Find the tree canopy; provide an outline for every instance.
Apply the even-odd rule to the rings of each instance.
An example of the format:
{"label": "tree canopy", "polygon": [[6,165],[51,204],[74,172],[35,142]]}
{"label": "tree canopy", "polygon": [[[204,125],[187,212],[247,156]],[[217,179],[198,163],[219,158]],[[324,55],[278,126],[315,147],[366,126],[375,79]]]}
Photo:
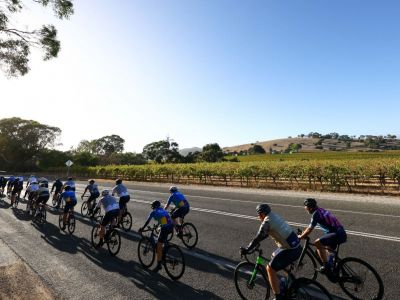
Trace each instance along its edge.
{"label": "tree canopy", "polygon": [[147,159],[152,160],[158,163],[171,162],[178,162],[181,160],[181,156],[179,153],[179,147],[178,143],[170,141],[171,140],[167,138],[167,139],[151,143],[144,146],[143,150],[143,154]]}
{"label": "tree canopy", "polygon": [[202,159],[207,162],[215,162],[223,160],[224,154],[218,143],[211,143],[213,144],[208,144],[203,147],[202,152]]}
{"label": "tree canopy", "polygon": [[[29,58],[32,47],[39,48],[43,51],[43,60],[48,60],[57,56],[61,47],[60,42],[57,38],[57,29],[52,25],[43,25],[40,29],[29,30],[25,29],[26,25],[19,28],[15,27],[12,21],[16,14],[27,7],[23,4],[29,0],[0,0],[0,66],[8,76],[13,77],[24,75],[29,71]],[[60,19],[68,19],[74,12],[72,1],[66,0],[30,0],[45,7],[51,6],[56,17]]]}

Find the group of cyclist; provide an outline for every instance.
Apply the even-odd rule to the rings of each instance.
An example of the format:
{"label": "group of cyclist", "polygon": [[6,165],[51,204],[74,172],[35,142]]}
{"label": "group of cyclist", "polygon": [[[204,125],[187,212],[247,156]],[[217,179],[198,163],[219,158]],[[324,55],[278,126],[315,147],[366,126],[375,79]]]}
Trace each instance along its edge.
{"label": "group of cyclist", "polygon": [[311,221],[308,227],[300,234],[296,234],[290,225],[280,216],[276,213],[271,211],[271,207],[265,203],[260,204],[255,208],[261,223],[257,234],[247,247],[241,247],[241,253],[246,254],[254,248],[263,240],[270,236],[272,237],[278,247],[272,254],[270,262],[266,268],[268,279],[276,300],[285,299],[281,290],[277,272],[284,269],[295,261],[300,258],[302,251],[300,240],[308,237],[316,226],[319,225],[325,233],[322,237],[316,239],[314,243],[317,248],[318,254],[323,264],[319,271],[328,275],[332,272],[330,263],[328,261],[327,252],[336,249],[338,245],[346,242],[347,238],[346,232],[343,226],[335,216],[331,212],[320,207],[318,207],[317,202],[314,198],[307,198],[304,202],[304,208],[311,216]]}

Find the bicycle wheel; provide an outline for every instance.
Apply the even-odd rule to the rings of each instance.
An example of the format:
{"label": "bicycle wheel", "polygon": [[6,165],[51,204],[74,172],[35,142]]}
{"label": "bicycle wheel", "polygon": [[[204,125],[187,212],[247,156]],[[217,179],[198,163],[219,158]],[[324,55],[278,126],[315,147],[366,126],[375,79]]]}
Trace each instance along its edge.
{"label": "bicycle wheel", "polygon": [[13,203],[13,207],[16,208],[18,207],[19,198],[17,197],[16,196]]}
{"label": "bicycle wheel", "polygon": [[108,249],[111,255],[113,256],[117,255],[120,250],[121,244],[121,238],[120,234],[117,230],[113,229],[111,229],[111,230],[106,237],[106,241]]}
{"label": "bicycle wheel", "polygon": [[74,214],[70,213],[68,219],[68,232],[72,235],[75,230],[75,228],[76,222]]}
{"label": "bicycle wheel", "polygon": [[126,212],[123,216],[120,222],[121,225],[124,231],[127,232],[131,229],[132,225],[132,217],[130,213],[128,212]]}
{"label": "bicycle wheel", "polygon": [[318,282],[314,280],[307,278],[299,278],[295,279],[286,294],[286,299],[307,300],[316,300],[314,299],[323,300],[331,300],[333,299],[325,287]]}
{"label": "bicycle wheel", "polygon": [[138,256],[140,263],[144,266],[142,267],[148,268],[153,264],[155,257],[155,250],[152,241],[147,237],[142,237],[138,244]]}
{"label": "bicycle wheel", "polygon": [[88,205],[87,201],[84,201],[81,206],[81,213],[83,216],[87,216],[89,211],[88,209]]}
{"label": "bicycle wheel", "polygon": [[42,215],[41,222],[44,223],[46,222],[47,216],[46,209],[44,208],[42,208],[41,215]]}
{"label": "bicycle wheel", "polygon": [[53,207],[57,206],[58,202],[58,197],[56,196],[54,197],[53,195],[52,199],[52,203]]}
{"label": "bicycle wheel", "polygon": [[198,241],[198,235],[196,227],[191,223],[184,223],[181,228],[182,236],[180,237],[183,243],[187,248],[191,249],[195,247]]}
{"label": "bicycle wheel", "polygon": [[98,248],[103,245],[102,244],[100,240],[100,227],[98,226],[93,226],[91,234],[91,243],[94,248]]}
{"label": "bicycle wheel", "polygon": [[316,280],[318,274],[317,269],[317,264],[314,257],[308,252],[310,251],[306,251],[305,254],[300,263],[297,262],[294,269],[293,274],[298,278],[300,277],[312,279],[312,280]]}
{"label": "bicycle wheel", "polygon": [[63,214],[62,212],[59,216],[59,227],[62,231],[63,223]]}
{"label": "bicycle wheel", "polygon": [[273,295],[268,282],[265,272],[261,268],[254,263],[243,261],[236,266],[234,273],[234,278],[236,290],[240,297],[245,300],[256,299],[272,299]]}
{"label": "bicycle wheel", "polygon": [[372,299],[378,300],[383,298],[384,288],[382,280],[374,268],[366,262],[358,258],[348,257],[340,261],[337,268],[339,279],[339,284],[342,290],[352,299],[361,299],[365,300]]}
{"label": "bicycle wheel", "polygon": [[166,247],[164,251],[165,251],[163,259],[163,264],[165,268],[165,270],[169,277],[174,280],[179,280],[177,279],[181,278],[184,273],[185,269],[185,262],[183,253],[179,247],[175,245],[171,244],[167,245],[163,246]]}

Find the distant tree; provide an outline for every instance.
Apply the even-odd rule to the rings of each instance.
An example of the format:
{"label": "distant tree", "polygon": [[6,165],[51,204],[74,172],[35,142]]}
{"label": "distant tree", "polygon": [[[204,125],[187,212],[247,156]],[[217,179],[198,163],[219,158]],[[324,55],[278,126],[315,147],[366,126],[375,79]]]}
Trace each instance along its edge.
{"label": "distant tree", "polygon": [[158,163],[171,162],[181,162],[182,157],[179,153],[179,145],[175,142],[171,142],[169,138],[168,139],[151,143],[144,146],[142,154],[146,158],[154,161]]}
{"label": "distant tree", "polygon": [[99,164],[100,160],[98,156],[89,152],[77,152],[74,156],[73,154],[72,160],[75,164],[83,166],[95,166]]}
{"label": "distant tree", "polygon": [[123,151],[124,150],[124,146],[125,140],[118,135],[108,135],[110,136],[105,136],[97,140],[96,141],[99,153],[98,154],[109,156],[113,153],[119,153]]}
{"label": "distant tree", "polygon": [[251,154],[265,154],[266,152],[264,148],[260,145],[254,144],[256,145],[254,145],[248,149],[248,153]]}
{"label": "distant tree", "polygon": [[[42,28],[34,30],[27,30],[23,24],[20,29],[15,27],[16,22],[12,20],[16,14],[29,6],[24,4],[25,0],[2,0],[0,3],[0,65],[7,75],[12,77],[24,75],[29,71],[29,57],[32,47],[42,48],[44,54],[43,59],[48,60],[57,56],[60,50],[60,43],[57,37],[57,29],[52,25],[43,25]],[[68,19],[74,13],[72,1],[67,0],[32,0],[45,7],[51,4],[56,17],[60,19]]]}
{"label": "distant tree", "polygon": [[220,161],[222,160],[224,155],[222,150],[218,144],[219,143],[211,143],[213,144],[208,144],[203,147],[202,150],[202,159],[207,162],[215,162]]}

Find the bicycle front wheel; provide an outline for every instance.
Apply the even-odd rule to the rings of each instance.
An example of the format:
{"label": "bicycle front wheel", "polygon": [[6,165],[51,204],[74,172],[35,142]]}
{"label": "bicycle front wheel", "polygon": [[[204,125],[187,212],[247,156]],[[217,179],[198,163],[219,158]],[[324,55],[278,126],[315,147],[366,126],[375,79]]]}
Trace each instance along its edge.
{"label": "bicycle front wheel", "polygon": [[198,235],[196,227],[191,223],[184,223],[182,226],[181,230],[182,236],[180,237],[183,243],[187,248],[191,249],[195,247],[198,241]]}
{"label": "bicycle front wheel", "polygon": [[127,232],[131,229],[132,225],[132,217],[130,213],[128,212],[126,212],[122,217],[121,221],[120,222],[122,227],[125,232]]}
{"label": "bicycle front wheel", "polygon": [[60,213],[59,218],[59,228],[62,229],[63,225],[63,213]]}
{"label": "bicycle front wheel", "polygon": [[81,206],[81,213],[83,216],[87,216],[88,214],[88,205],[87,201],[84,201]]}
{"label": "bicycle front wheel", "polygon": [[338,268],[339,284],[343,291],[352,299],[361,299],[366,300],[370,299],[379,300],[383,298],[384,288],[382,280],[374,268],[366,262],[358,258],[348,257],[341,260],[338,264]]}
{"label": "bicycle front wheel", "polygon": [[235,287],[241,299],[247,300],[264,299],[268,299],[272,298],[273,294],[271,291],[267,278],[265,274],[262,270],[260,266],[258,266],[254,263],[244,261],[239,263],[235,269],[234,274]]}
{"label": "bicycle front wheel", "polygon": [[307,251],[306,251],[303,258],[301,259],[300,263],[296,263],[294,273],[295,277],[300,278],[298,277],[308,278],[314,280],[316,280],[318,274],[317,269],[317,264],[313,256]]}
{"label": "bicycle front wheel", "polygon": [[332,300],[333,298],[323,285],[316,281],[308,278],[299,278],[294,280],[286,295],[286,299],[307,300],[316,300],[314,299],[323,300]]}
{"label": "bicycle front wheel", "polygon": [[100,238],[100,227],[98,226],[93,226],[91,234],[91,243],[94,248],[99,248],[102,244]]}
{"label": "bicycle front wheel", "polygon": [[148,268],[153,264],[155,257],[155,250],[152,241],[147,237],[142,237],[138,244],[138,256],[139,260],[143,267]]}
{"label": "bicycle front wheel", "polygon": [[121,238],[120,234],[117,230],[113,229],[112,228],[108,235],[106,240],[108,249],[110,254],[113,256],[117,255],[119,253],[121,245]]}
{"label": "bicycle front wheel", "polygon": [[57,196],[53,196],[52,199],[52,203],[53,207],[57,206],[58,202],[58,197]]}
{"label": "bicycle front wheel", "polygon": [[72,214],[69,215],[68,226],[68,232],[72,235],[75,230],[76,221],[74,215]]}
{"label": "bicycle front wheel", "polygon": [[185,269],[185,263],[184,256],[182,251],[178,246],[171,244],[164,246],[165,248],[166,246],[163,262],[165,269],[166,272],[171,279],[176,280],[177,280],[183,276]]}

